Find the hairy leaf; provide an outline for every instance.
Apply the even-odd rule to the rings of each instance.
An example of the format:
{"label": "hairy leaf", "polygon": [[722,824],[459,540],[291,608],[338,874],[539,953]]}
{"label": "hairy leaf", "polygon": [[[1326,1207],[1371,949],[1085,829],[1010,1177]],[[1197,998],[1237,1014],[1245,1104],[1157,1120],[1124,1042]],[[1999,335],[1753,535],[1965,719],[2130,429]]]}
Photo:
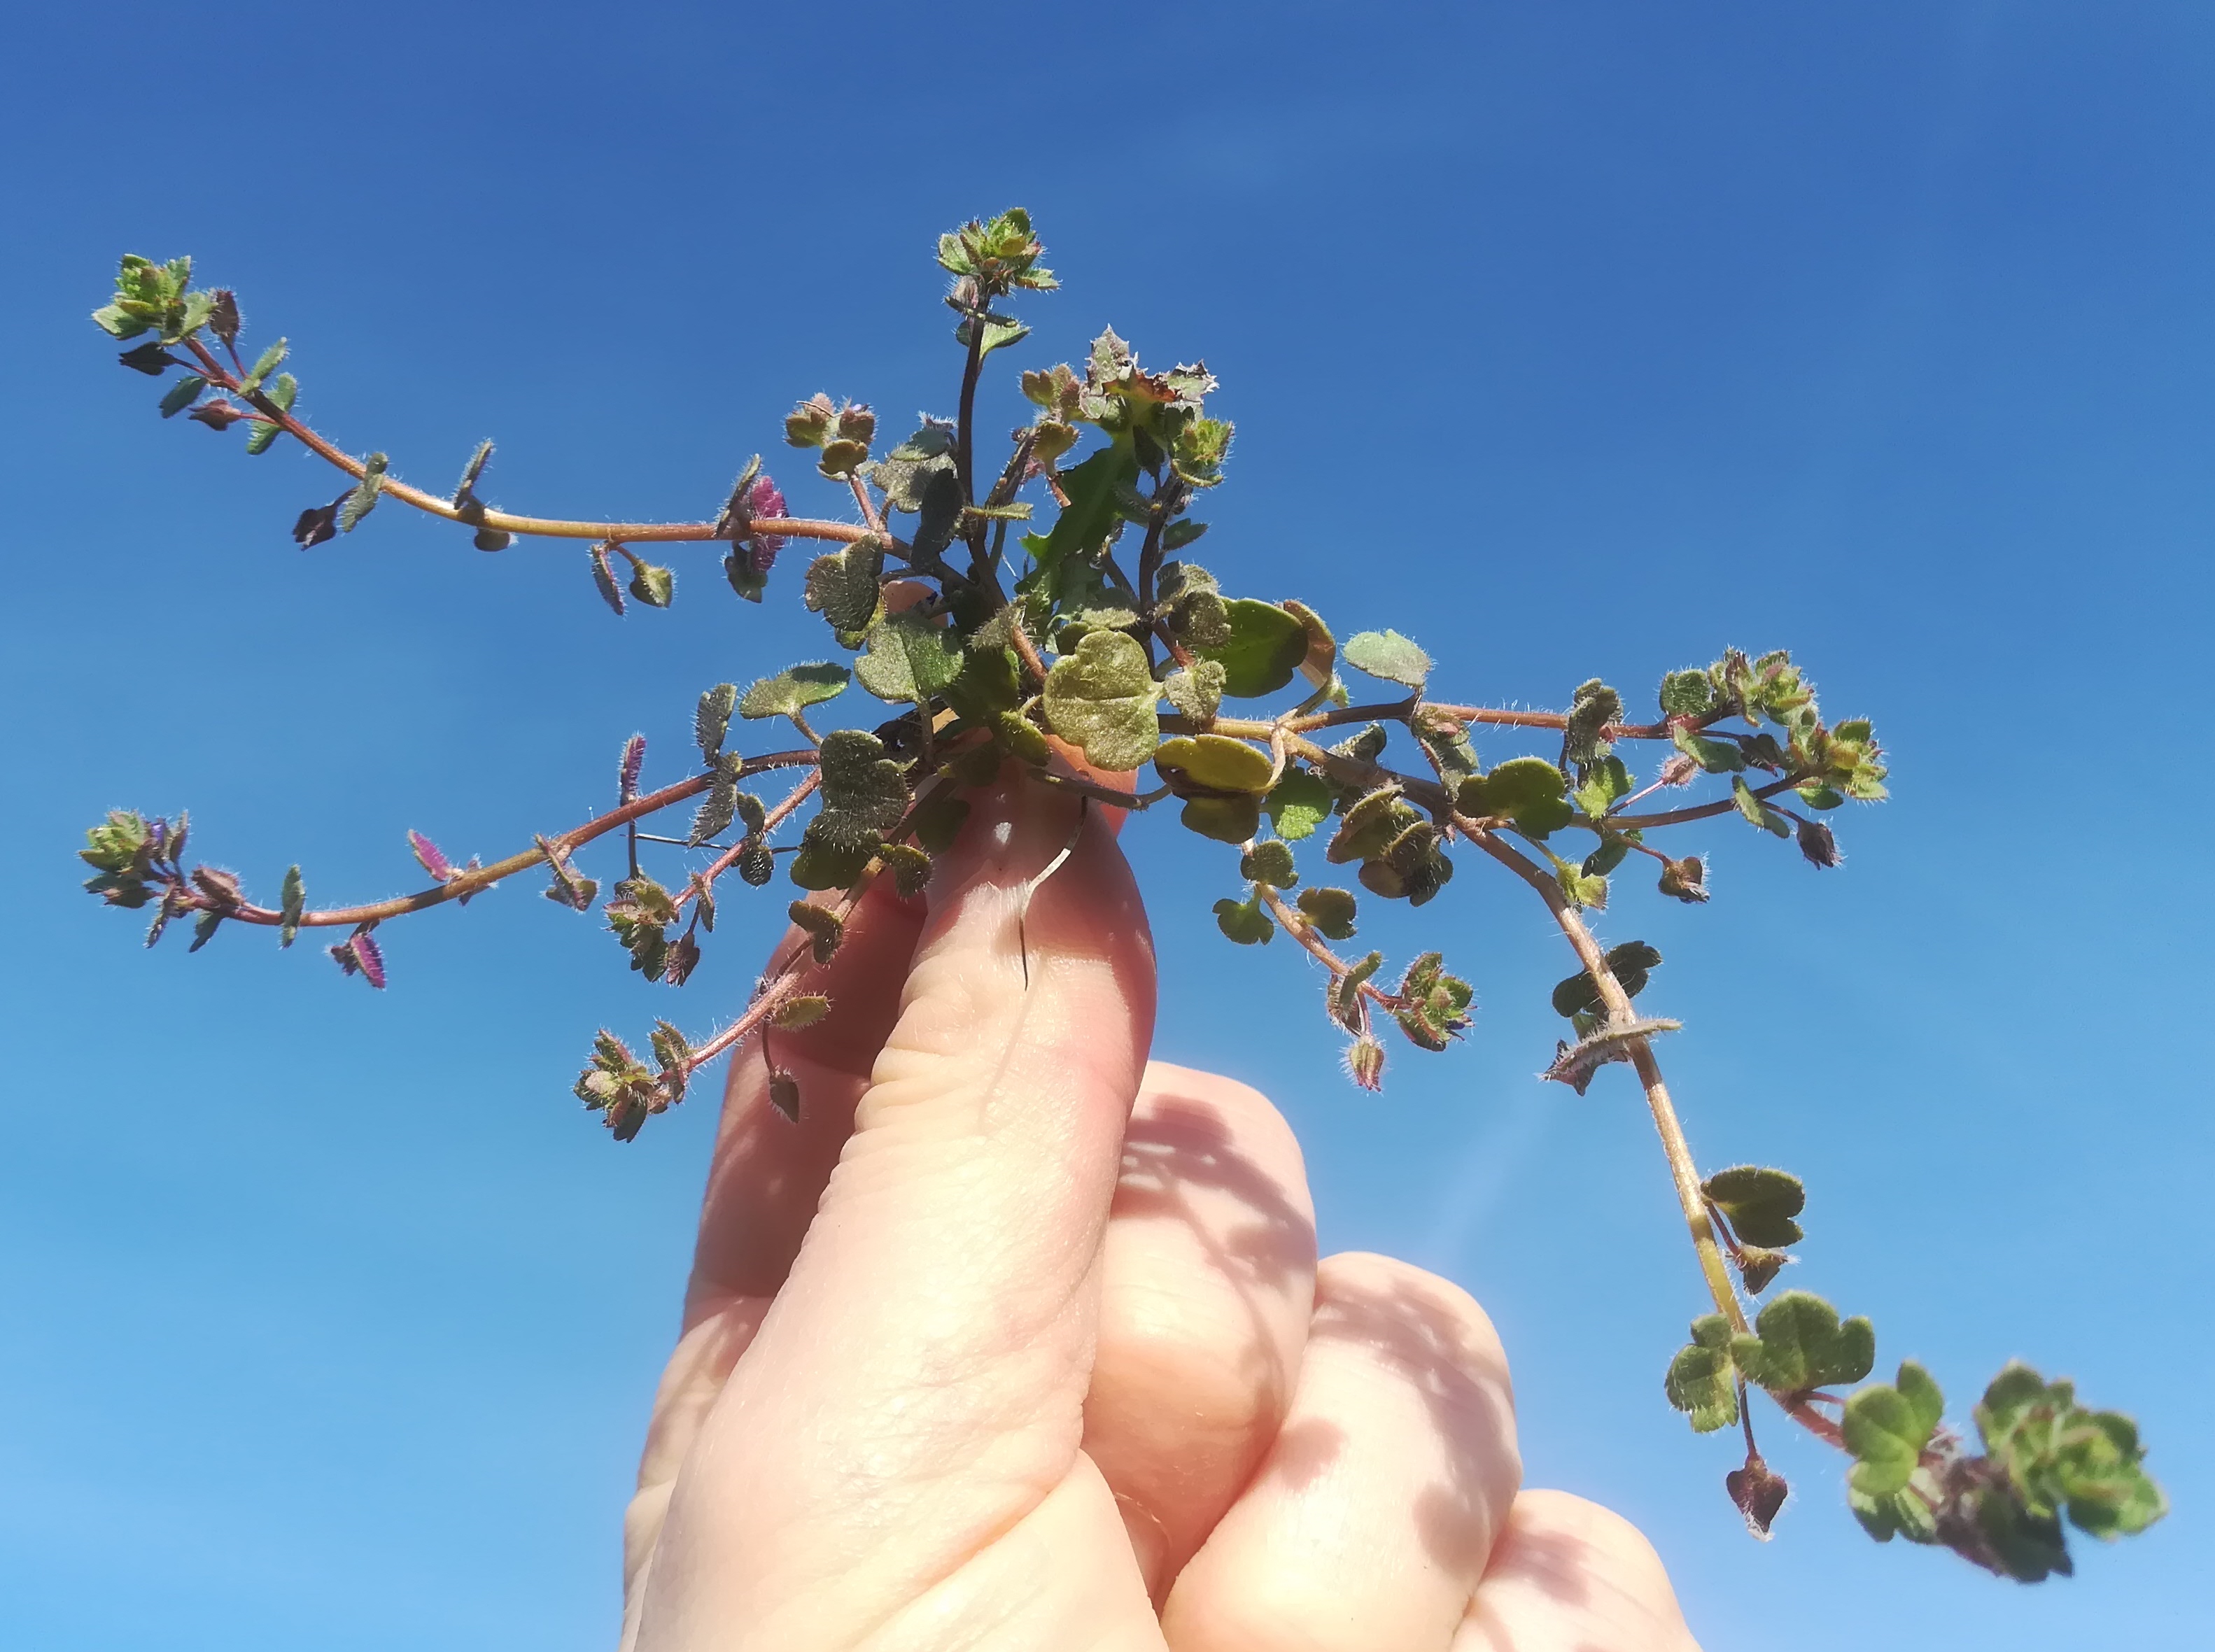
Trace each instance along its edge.
{"label": "hairy leaf", "polygon": [[1845,1447],[1857,1459],[1850,1478],[1854,1490],[1872,1499],[1899,1492],[1907,1484],[1943,1413],[1943,1397],[1938,1386],[1921,1365],[1911,1361],[1902,1362],[1894,1385],[1875,1384],[1860,1389],[1847,1399],[1840,1423]]}
{"label": "hairy leaf", "polygon": [[1694,1321],[1690,1328],[1691,1340],[1672,1357],[1665,1379],[1665,1392],[1672,1406],[1689,1415],[1694,1431],[1706,1434],[1737,1423],[1739,1415],[1735,1376],[1730,1349],[1730,1325],[1720,1312]]}
{"label": "hairy leaf", "polygon": [[737,701],[736,709],[740,718],[753,720],[795,714],[807,707],[834,698],[847,688],[850,676],[845,667],[829,662],[810,662],[792,666],[773,676],[756,681]]}
{"label": "hairy leaf", "polygon": [[1236,698],[1254,698],[1273,693],[1290,684],[1308,654],[1308,633],[1301,621],[1282,607],[1242,597],[1223,604],[1229,637],[1219,644],[1193,646],[1193,653],[1222,664],[1225,671],[1224,694]]}
{"label": "hairy leaf", "polygon": [[964,668],[965,658],[960,638],[944,627],[911,612],[886,614],[869,627],[866,651],[856,662],[856,672],[864,688],[879,698],[893,702],[923,703],[946,689]]}
{"label": "hairy leaf", "polygon": [[1308,771],[1289,767],[1267,797],[1266,806],[1276,835],[1288,841],[1299,841],[1311,835],[1322,821],[1329,817],[1333,801],[1332,790],[1325,781]]}
{"label": "hairy leaf", "polygon": [[1754,1335],[1739,1335],[1732,1341],[1732,1356],[1750,1380],[1776,1392],[1795,1392],[1822,1386],[1857,1382],[1867,1375],[1874,1361],[1874,1331],[1868,1319],[1858,1317],[1841,1322],[1835,1309],[1822,1299],[1804,1291],[1791,1291],[1769,1302],[1757,1319]]}
{"label": "hairy leaf", "polygon": [[1271,790],[1272,764],[1268,755],[1244,741],[1210,733],[1192,737],[1177,737],[1163,742],[1154,754],[1155,765],[1167,780],[1182,794],[1196,790],[1263,795]]}
{"label": "hairy leaf", "polygon": [[1047,675],[1041,707],[1053,732],[1081,747],[1093,764],[1111,771],[1134,770],[1153,755],[1160,743],[1157,707],[1160,691],[1149,670],[1144,648],[1133,639],[1120,633],[1092,632],[1083,637],[1077,651],[1057,662]]}
{"label": "hairy leaf", "polygon": [[1357,899],[1349,890],[1328,886],[1310,886],[1301,890],[1297,898],[1298,908],[1321,936],[1335,940],[1347,940],[1354,937]]}
{"label": "hairy leaf", "polygon": [[1799,1242],[1805,1235],[1795,1219],[1805,1207],[1805,1190],[1798,1178],[1781,1170],[1741,1165],[1714,1173],[1701,1184],[1705,1196],[1722,1210],[1739,1239],[1746,1243],[1783,1247]]}
{"label": "hairy leaf", "polygon": [[1340,652],[1344,660],[1370,676],[1399,683],[1419,692],[1424,688],[1433,665],[1430,656],[1412,640],[1394,630],[1361,632],[1348,639]]}

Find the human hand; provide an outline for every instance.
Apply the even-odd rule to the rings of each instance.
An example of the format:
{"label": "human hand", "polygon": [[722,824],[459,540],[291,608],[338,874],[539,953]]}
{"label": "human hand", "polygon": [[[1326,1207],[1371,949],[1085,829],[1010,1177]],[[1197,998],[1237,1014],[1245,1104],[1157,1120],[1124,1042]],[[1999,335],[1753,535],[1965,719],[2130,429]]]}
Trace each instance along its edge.
{"label": "human hand", "polygon": [[979,796],[960,842],[939,861],[927,901],[902,902],[881,882],[855,909],[841,951],[802,990],[828,993],[838,1013],[775,1042],[805,1098],[797,1127],[773,1112],[760,1060],[736,1062],[714,1157],[681,1339],[660,1387],[626,1531],[624,1652],[1688,1652],[1692,1646],[1659,1560],[1634,1527],[1563,1493],[1522,1492],[1506,1358],[1482,1309],[1456,1286],[1399,1262],[1362,1254],[1316,1260],[1311,1207],[1297,1143],[1268,1101],[1232,1080],[1146,1061],[1155,1002],[1152,950],[1138,896],[1102,811],[1083,818],[1070,860],[1036,891],[1017,938],[1022,890],[1071,837],[1075,801],[1017,781]]}

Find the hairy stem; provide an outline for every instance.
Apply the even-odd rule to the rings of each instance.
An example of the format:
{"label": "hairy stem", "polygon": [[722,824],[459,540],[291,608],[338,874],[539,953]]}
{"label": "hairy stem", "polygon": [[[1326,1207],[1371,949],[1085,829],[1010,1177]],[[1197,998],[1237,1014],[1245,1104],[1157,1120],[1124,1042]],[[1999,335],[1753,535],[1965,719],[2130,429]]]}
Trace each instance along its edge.
{"label": "hairy stem", "polygon": [[[597,838],[707,790],[715,777],[704,774],[693,776],[643,797],[544,842],[546,847],[525,851],[407,896],[359,907],[303,913],[298,923],[302,927],[351,926],[383,921],[479,893],[501,880],[547,860],[550,853],[563,856]],[[819,762],[817,752],[812,750],[776,753],[746,760],[739,770],[741,775]],[[222,912],[225,918],[262,926],[282,926],[282,912],[243,903]],[[205,898],[196,898],[194,905],[205,910],[210,907]]]}
{"label": "hairy stem", "polygon": [[[1718,1310],[1741,1332],[1750,1329],[1708,1212],[1699,1174],[1648,1040],[1641,1037],[1629,1042],[1628,1052],[1646,1095],[1704,1280]],[[1629,997],[1616,977],[1596,939],[1554,879],[1526,857],[1472,820],[1457,815],[1455,821],[1478,847],[1515,873],[1538,893],[1596,985],[1611,1019],[1623,1024],[1636,1019]]]}
{"label": "hairy stem", "polygon": [[[658,523],[572,521],[528,517],[475,506],[463,508],[386,475],[380,493],[446,520],[525,536],[640,541],[712,541],[725,537],[713,523]],[[256,391],[247,397],[257,411],[334,466],[358,480],[365,474],[365,464],[331,443]],[[820,520],[764,517],[752,523],[752,530],[764,535],[849,541],[868,536],[872,530],[866,526]],[[186,341],[201,364],[206,376],[228,393],[241,394],[239,382],[196,338]]]}
{"label": "hairy stem", "polygon": [[[765,838],[819,786],[820,769],[811,771],[788,795],[765,811],[762,838]],[[746,847],[746,840],[742,838],[739,843],[723,852],[699,874],[699,882],[710,886],[734,866]],[[680,910],[693,896],[698,884],[689,883],[687,888],[672,897],[674,906]]]}

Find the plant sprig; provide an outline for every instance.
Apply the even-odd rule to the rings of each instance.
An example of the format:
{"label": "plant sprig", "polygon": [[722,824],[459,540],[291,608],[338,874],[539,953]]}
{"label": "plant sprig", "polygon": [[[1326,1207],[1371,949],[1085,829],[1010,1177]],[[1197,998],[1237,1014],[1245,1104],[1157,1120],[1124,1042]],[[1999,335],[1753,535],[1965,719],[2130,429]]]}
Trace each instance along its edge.
{"label": "plant sprig", "polygon": [[[1789,1490],[1758,1450],[1747,1395],[1758,1388],[1793,1422],[1851,1456],[1850,1505],[1873,1537],[1945,1546],[1997,1574],[2031,1582],[2071,1568],[2061,1522],[2104,1539],[2143,1530],[2166,1510],[2130,1421],[2078,1405],[2072,1386],[2010,1364],[1973,1409],[1981,1451],[1944,1425],[1939,1386],[1917,1363],[1842,1397],[1874,1369],[1874,1331],[1805,1290],[1763,1298],[1802,1239],[1801,1180],[1770,1166],[1699,1170],[1654,1050],[1681,1024],[1636,1008],[1662,956],[1641,939],[1604,946],[1592,927],[1628,866],[1643,866],[1665,897],[1708,902],[1705,857],[1662,846],[1663,833],[1735,815],[1822,869],[1839,865],[1834,811],[1887,796],[1884,754],[1866,719],[1825,720],[1813,685],[1788,653],[1736,651],[1663,677],[1647,720],[1598,678],[1575,686],[1560,713],[1481,707],[1432,698],[1432,656],[1395,629],[1338,637],[1308,603],[1234,594],[1185,554],[1209,529],[1192,511],[1223,480],[1234,428],[1206,410],[1217,382],[1201,364],[1152,371],[1110,330],[1083,361],[1021,374],[1033,413],[996,471],[983,462],[976,395],[991,357],[1028,334],[1005,303],[1056,285],[1021,210],[952,230],[938,244],[961,363],[955,411],[886,446],[869,406],[812,395],[784,419],[783,433],[861,519],[796,517],[757,456],[709,520],[679,523],[563,521],[497,510],[482,496],[493,444],[481,444],[445,497],[402,482],[381,451],[354,456],[304,421],[285,340],[244,360],[236,296],[191,286],[191,260],[123,260],[114,300],[94,315],[133,370],[170,380],[159,407],[219,432],[242,423],[250,454],[289,436],[345,474],[345,490],[301,511],[291,534],[304,550],[357,529],[386,499],[465,526],[488,552],[527,539],[586,541],[590,578],[615,614],[672,603],[678,577],[635,546],[721,541],[725,578],[739,598],[759,603],[788,542],[823,542],[800,584],[838,654],[706,690],[694,713],[698,761],[678,780],[643,791],[644,738],[623,743],[610,811],[499,860],[457,866],[420,832],[407,835],[431,887],[381,903],[310,909],[294,866],[273,908],[251,902],[235,873],[185,860],[188,824],[118,811],[89,833],[89,890],[113,906],[155,909],[147,943],[190,917],[196,951],[226,924],[347,931],[328,951],[344,973],[386,985],[381,925],[544,866],[550,900],[602,916],[641,976],[681,988],[715,928],[721,881],[766,885],[784,856],[793,929],[742,1016],[698,1042],[658,1019],[643,1056],[603,1029],[575,1091],[622,1141],[679,1100],[700,1068],[752,1039],[770,1064],[772,1101],[797,1117],[799,1087],[770,1058],[770,1033],[838,1013],[807,976],[837,953],[855,902],[879,878],[918,894],[968,811],[965,793],[1013,765],[1037,782],[1139,812],[1175,803],[1180,825],[1236,858],[1234,889],[1214,906],[1224,937],[1253,946],[1285,933],[1322,967],[1323,1009],[1357,1086],[1382,1086],[1390,1031],[1421,1052],[1446,1050],[1470,1029],[1474,989],[1432,950],[1392,971],[1379,951],[1349,956],[1365,899],[1429,904],[1470,850],[1533,891],[1561,931],[1579,966],[1551,992],[1569,1028],[1543,1075],[1583,1093],[1609,1066],[1629,1065],[1646,1098],[1710,1303],[1666,1370],[1665,1394],[1700,1433],[1738,1426],[1746,1453],[1726,1487],[1752,1530],[1765,1538]],[[813,725],[855,683],[893,711],[872,729]],[[576,855],[621,829],[626,861],[606,900]],[[730,747],[734,728],[785,722],[805,744],[747,756]],[[1480,760],[1473,731],[1545,748]],[[774,804],[745,785],[777,770],[800,776]],[[1640,809],[1656,792],[1705,786],[1695,802]],[[1625,753],[1660,747],[1643,783]],[[689,806],[681,831],[641,829]],[[1348,673],[1384,686],[1358,704]],[[677,850],[658,878],[645,858]]]}

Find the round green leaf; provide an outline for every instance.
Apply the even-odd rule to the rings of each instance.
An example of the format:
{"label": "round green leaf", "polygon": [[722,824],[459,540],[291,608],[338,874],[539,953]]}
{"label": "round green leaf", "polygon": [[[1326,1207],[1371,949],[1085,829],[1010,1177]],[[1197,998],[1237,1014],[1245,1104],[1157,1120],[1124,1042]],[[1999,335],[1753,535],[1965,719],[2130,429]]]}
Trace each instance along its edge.
{"label": "round green leaf", "polygon": [[1308,655],[1309,634],[1300,621],[1283,608],[1254,599],[1241,598],[1226,602],[1224,609],[1230,632],[1228,639],[1220,645],[1196,647],[1193,652],[1203,658],[1217,660],[1224,667],[1226,676],[1224,693],[1231,698],[1254,698],[1276,692],[1292,681]]}
{"label": "round green leaf", "polygon": [[1093,631],[1083,637],[1076,652],[1059,659],[1048,673],[1042,701],[1044,714],[1052,731],[1080,746],[1091,762],[1108,770],[1126,771],[1136,768],[1151,756],[1159,743],[1158,703],[1161,690],[1151,676],[1144,648],[1128,634]]}
{"label": "round green leaf", "polygon": [[1341,651],[1343,659],[1368,675],[1420,691],[1427,682],[1433,663],[1425,651],[1409,639],[1393,630],[1360,633],[1347,639]]}
{"label": "round green leaf", "polygon": [[1273,764],[1267,754],[1240,739],[1210,734],[1176,737],[1163,742],[1155,754],[1155,764],[1173,784],[1181,780],[1212,791],[1263,794],[1270,790]]}

